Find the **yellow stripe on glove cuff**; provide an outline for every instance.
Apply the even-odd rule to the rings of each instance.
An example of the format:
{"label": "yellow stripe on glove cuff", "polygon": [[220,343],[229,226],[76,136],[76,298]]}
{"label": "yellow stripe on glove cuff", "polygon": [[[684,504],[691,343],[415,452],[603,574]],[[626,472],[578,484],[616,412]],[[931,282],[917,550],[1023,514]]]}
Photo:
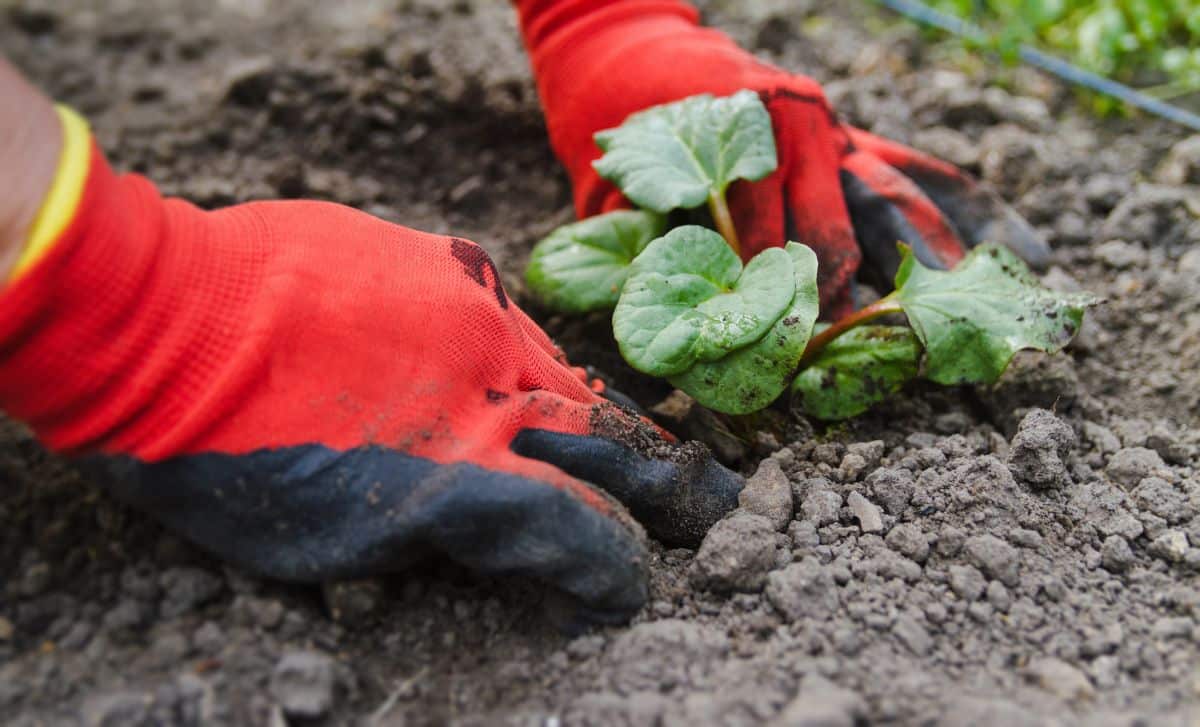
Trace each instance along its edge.
{"label": "yellow stripe on glove cuff", "polygon": [[61,235],[75,215],[86,179],[91,154],[90,131],[87,122],[73,110],[60,104],[55,107],[62,125],[62,147],[53,182],[32,225],[24,248],[13,269],[10,280],[15,279],[41,259]]}

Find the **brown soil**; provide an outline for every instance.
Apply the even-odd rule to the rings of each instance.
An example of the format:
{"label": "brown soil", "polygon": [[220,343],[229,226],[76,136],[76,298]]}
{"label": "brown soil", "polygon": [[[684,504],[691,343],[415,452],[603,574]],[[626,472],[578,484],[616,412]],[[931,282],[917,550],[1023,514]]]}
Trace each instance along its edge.
{"label": "brown soil", "polygon": [[[81,479],[11,422],[0,432],[0,721],[9,724],[281,724],[283,707],[305,696],[319,701],[312,724],[744,724],[775,720],[788,724],[1192,724],[1198,717],[1200,645],[1200,478],[1196,470],[1200,398],[1200,165],[1178,129],[1150,119],[1100,122],[1081,113],[1070,91],[1034,73],[980,63],[855,3],[708,0],[708,19],[769,60],[818,77],[847,120],[958,162],[995,183],[1056,246],[1048,285],[1086,288],[1108,298],[1063,357],[1023,356],[994,390],[916,388],[853,422],[830,428],[773,410],[750,436],[704,434],[721,456],[750,475],[767,454],[772,462],[750,481],[765,488],[777,464],[791,489],[794,512],[781,534],[751,504],[713,529],[709,550],[655,550],[651,562],[653,601],[631,625],[572,637],[560,631],[562,601],[533,582],[483,579],[439,560],[395,578],[307,589],[282,586],[224,567]],[[166,191],[212,207],[255,198],[312,197],[344,202],[406,225],[475,239],[493,255],[517,298],[531,242],[571,217],[568,186],[549,149],[508,4],[478,0],[373,0],[353,3],[247,2],[56,2],[0,1],[0,48],[41,86],[86,114],[116,167],[148,173]],[[578,363],[589,364],[693,437],[720,423],[668,401],[662,385],[637,378],[619,363],[603,322],[540,317]],[[1055,410],[1025,420],[1033,406]]]}

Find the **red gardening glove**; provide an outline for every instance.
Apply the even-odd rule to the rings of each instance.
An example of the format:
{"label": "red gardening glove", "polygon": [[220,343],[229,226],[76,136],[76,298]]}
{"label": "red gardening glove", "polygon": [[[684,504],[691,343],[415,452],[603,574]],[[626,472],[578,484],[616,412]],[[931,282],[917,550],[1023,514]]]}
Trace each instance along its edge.
{"label": "red gardening glove", "polygon": [[987,240],[1007,243],[1033,264],[1044,263],[1049,251],[1028,224],[990,192],[957,168],[840,123],[815,81],[761,63],[718,31],[698,27],[696,10],[678,0],[515,0],[526,45],[530,52],[553,146],[573,181],[577,213],[583,217],[627,205],[613,185],[597,175],[591,164],[601,153],[593,139],[595,132],[620,125],[633,112],[700,93],[724,96],[745,88],[760,92],[776,131],[779,169],[760,183],[737,183],[730,188],[731,209],[746,258],[791,239],[807,243],[817,252],[823,315],[836,318],[850,309],[850,284],[864,259],[875,283],[890,287],[899,259],[895,242],[907,242],[925,264],[945,268],[961,258],[965,247]]}
{"label": "red gardening glove", "polygon": [[431,548],[484,572],[536,574],[586,602],[595,618],[626,618],[646,599],[644,548],[624,509],[596,487],[622,501],[658,538],[693,545],[713,521],[735,506],[741,480],[706,456],[673,462],[644,454],[665,444],[660,432],[600,397],[505,292],[488,254],[470,241],[415,232],[338,205],[316,202],[262,202],[208,212],[160,194],[141,176],[116,176],[94,148],[82,199],[69,227],[41,261],[0,292],[0,407],[30,424],[47,446],[103,466],[116,493],[217,554],[277,578],[310,581],[394,570]]}

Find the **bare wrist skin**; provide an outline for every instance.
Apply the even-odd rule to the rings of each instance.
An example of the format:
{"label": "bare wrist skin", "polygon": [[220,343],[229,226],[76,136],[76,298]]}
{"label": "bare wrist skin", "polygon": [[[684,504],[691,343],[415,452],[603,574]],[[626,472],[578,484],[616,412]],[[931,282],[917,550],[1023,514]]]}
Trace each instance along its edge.
{"label": "bare wrist skin", "polygon": [[62,143],[62,128],[52,102],[33,86],[4,58],[0,56],[0,189],[5,190],[0,196],[0,288],[8,280],[26,242],[29,232],[55,176]]}

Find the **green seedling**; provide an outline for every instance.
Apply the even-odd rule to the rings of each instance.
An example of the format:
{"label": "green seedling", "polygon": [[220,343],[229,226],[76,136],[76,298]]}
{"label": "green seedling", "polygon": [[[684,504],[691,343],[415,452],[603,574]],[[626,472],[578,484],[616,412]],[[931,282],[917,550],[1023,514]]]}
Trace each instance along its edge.
{"label": "green seedling", "polygon": [[794,368],[806,349],[820,307],[816,282],[817,259],[810,247],[789,241],[784,249],[791,261],[795,284],[795,294],[789,306],[764,335],[752,344],[733,351],[715,361],[697,363],[685,371],[669,378],[671,383],[705,405],[724,413],[745,414],[765,408],[785,391],[794,374]]}
{"label": "green seedling", "polygon": [[[1020,259],[1006,248],[987,243],[972,250],[952,271],[936,271],[921,264],[909,248],[903,245],[893,293],[816,333],[802,359],[793,388],[804,411],[821,419],[841,419],[860,413],[919,376],[943,385],[992,384],[999,378],[1017,351],[1027,349],[1057,353],[1078,332],[1086,308],[1098,301],[1087,293],[1062,293],[1043,288]],[[903,313],[910,327],[865,326],[884,315]]]}
{"label": "green seedling", "polygon": [[661,236],[665,229],[665,218],[655,212],[622,210],[600,215],[558,228],[534,249],[526,275],[529,285],[551,307],[564,312],[577,313],[612,309],[617,303],[632,261],[653,240]]}
{"label": "green seedling", "polygon": [[[724,194],[732,180],[759,180],[777,167],[769,117],[758,96],[745,90],[725,99],[702,95],[635,114],[620,127],[596,135],[605,155],[594,164],[599,172],[616,183],[641,210],[613,212],[560,228],[535,246],[527,276],[530,287],[550,308],[573,313],[613,308],[613,333],[624,359],[640,372],[665,378],[706,407],[738,416],[764,409],[791,387],[794,405],[816,418],[834,420],[855,416],[920,376],[944,385],[994,383],[1019,349],[1058,351],[1079,329],[1085,308],[1097,301],[1087,294],[1061,294],[1041,287],[1022,262],[1005,248],[987,243],[974,249],[951,272],[928,269],[903,245],[893,293],[833,324],[814,329],[818,311],[817,259],[810,247],[794,242],[765,250],[743,264]],[[666,230],[665,214],[708,202],[717,231],[690,224]],[[904,316],[908,326],[867,325],[886,315]]]}
{"label": "green seedling", "polygon": [[716,232],[692,224],[677,228],[653,242],[635,259],[613,315],[613,330],[623,356],[635,369],[661,377],[681,373],[699,362],[715,361],[762,338],[790,305],[795,293],[794,271],[789,255],[781,248],[766,250],[744,267],[741,260]]}
{"label": "green seedling", "polygon": [[823,420],[841,420],[863,413],[876,403],[896,393],[906,384],[917,377],[921,356],[921,346],[915,334],[906,326],[864,326],[849,330],[832,340],[824,347],[815,351],[806,366],[800,370],[793,383],[796,404],[810,415]]}
{"label": "green seedling", "polygon": [[715,225],[736,254],[740,254],[740,245],[725,196],[729,185],[737,179],[759,181],[777,168],[777,158],[770,118],[757,93],[741,91],[723,99],[703,94],[633,114],[619,127],[597,133],[596,142],[606,154],[593,164],[599,175],[617,184],[628,199],[640,207],[664,214],[675,209],[690,209],[707,204]]}

